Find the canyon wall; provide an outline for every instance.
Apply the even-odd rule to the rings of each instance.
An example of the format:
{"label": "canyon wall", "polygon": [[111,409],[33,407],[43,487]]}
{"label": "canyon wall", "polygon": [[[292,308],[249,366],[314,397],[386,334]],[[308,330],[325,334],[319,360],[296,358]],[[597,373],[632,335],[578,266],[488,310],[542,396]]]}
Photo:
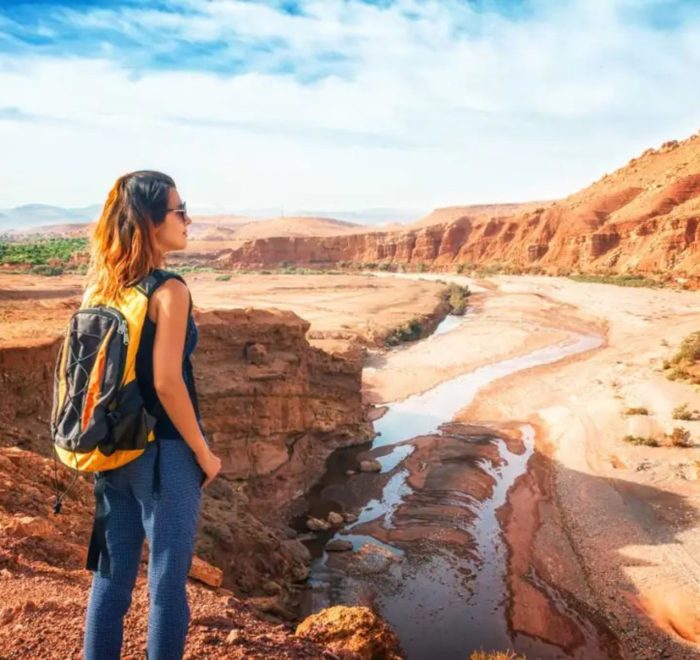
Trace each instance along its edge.
{"label": "canyon wall", "polygon": [[406,230],[319,237],[282,237],[251,240],[238,247],[206,254],[186,253],[180,257],[185,261],[209,261],[222,268],[265,268],[286,265],[325,267],[343,262],[383,264],[385,268],[405,265],[410,269],[453,270],[458,267],[493,266],[516,272],[542,272],[554,274],[583,273],[637,273],[661,278],[686,277],[696,284],[700,278],[700,261],[698,247],[698,227],[700,216],[700,137],[696,135],[682,142],[670,141],[657,150],[649,149],[624,167],[565,199],[547,203],[509,216],[461,215],[448,208],[435,211],[428,220]]}
{"label": "canyon wall", "polygon": [[[273,310],[194,311],[201,335],[193,360],[204,427],[223,463],[222,475],[205,490],[196,552],[224,570],[225,584],[236,589],[237,593],[259,598],[261,607],[289,617],[293,616],[295,583],[307,578],[308,550],[284,524],[288,505],[307,490],[321,472],[326,457],[336,446],[365,442],[374,435],[361,396],[362,347],[350,345],[342,354],[327,353],[310,345],[305,336],[310,324],[292,312]],[[0,346],[0,446],[28,449],[42,462],[42,471],[50,474],[51,448],[49,430],[54,365],[60,341],[59,336],[40,340],[5,342]],[[68,496],[63,509],[82,511],[78,527],[84,531],[90,526],[84,495],[92,477],[86,475],[79,480],[80,506]],[[49,518],[51,494],[48,487],[42,497],[45,518]],[[65,467],[58,472],[65,487],[71,474]],[[10,484],[13,474],[0,474]],[[66,309],[66,322],[72,310]],[[60,528],[61,516],[54,523]]]}

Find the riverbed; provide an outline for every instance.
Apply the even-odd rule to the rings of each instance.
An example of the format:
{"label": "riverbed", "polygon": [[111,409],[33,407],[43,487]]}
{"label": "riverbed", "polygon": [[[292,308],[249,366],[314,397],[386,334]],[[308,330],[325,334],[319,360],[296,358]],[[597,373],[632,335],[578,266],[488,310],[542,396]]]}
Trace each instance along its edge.
{"label": "riverbed", "polygon": [[[554,587],[541,589],[576,631],[560,646],[511,629],[508,615],[507,548],[497,515],[515,482],[525,473],[534,449],[534,429],[525,423],[508,437],[488,429],[453,423],[453,418],[485,385],[513,373],[595,349],[604,341],[602,335],[570,332],[557,343],[474,369],[404,399],[385,403],[384,414],[375,421],[376,438],[368,445],[337,450],[328,460],[326,473],[309,496],[309,515],[324,517],[331,511],[356,514],[359,518],[339,531],[322,533],[308,543],[313,555],[310,584],[303,607],[305,615],[333,604],[370,604],[387,619],[397,633],[407,658],[414,660],[466,658],[471,650],[515,650],[531,657],[552,658],[613,657],[614,639],[599,621],[592,622],[558,598]],[[423,346],[445,333],[454,332],[470,322],[470,312],[463,317],[447,317]],[[331,539],[351,541],[354,550],[346,553],[327,552],[324,545]],[[360,459],[376,458],[381,468],[377,474],[356,472]]]}

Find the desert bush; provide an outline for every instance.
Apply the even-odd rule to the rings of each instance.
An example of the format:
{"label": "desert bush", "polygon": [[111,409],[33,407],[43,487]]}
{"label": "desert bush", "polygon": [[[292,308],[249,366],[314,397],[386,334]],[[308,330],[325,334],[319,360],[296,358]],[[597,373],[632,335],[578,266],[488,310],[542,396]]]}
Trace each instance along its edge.
{"label": "desert bush", "polygon": [[626,442],[633,445],[640,446],[659,447],[659,442],[655,438],[651,437],[636,436],[627,434],[623,439]]}
{"label": "desert bush", "polygon": [[467,286],[462,286],[451,282],[441,293],[443,300],[446,300],[452,307],[451,313],[455,315],[462,315],[466,312],[467,301],[471,292]]}
{"label": "desert bush", "polygon": [[700,360],[700,332],[694,332],[683,339],[676,353],[671,359],[671,364],[678,364],[684,362],[688,362],[693,363]]}
{"label": "desert bush", "polygon": [[625,415],[649,415],[648,409],[644,407],[631,407],[625,410]]}
{"label": "desert bush", "polygon": [[688,430],[681,427],[674,427],[671,433],[666,435],[670,441],[673,446],[680,447],[689,447],[693,444],[690,438],[690,433]]}
{"label": "desert bush", "polygon": [[229,274],[223,274],[215,277],[215,280],[218,281],[228,281],[231,279],[231,275]]}
{"label": "desert bush", "polygon": [[482,650],[478,651],[475,651],[471,653],[469,660],[526,660],[525,656],[518,655],[512,651],[508,651],[488,652]]}
{"label": "desert bush", "polygon": [[700,419],[700,411],[696,410],[691,411],[689,408],[687,402],[674,408],[672,414],[673,419],[688,421],[692,421]]}
{"label": "desert bush", "polygon": [[393,330],[386,338],[384,343],[388,346],[395,346],[403,342],[419,339],[422,333],[422,325],[420,320],[415,318],[402,324]]}
{"label": "desert bush", "polygon": [[417,266],[418,273],[419,272],[425,272],[427,269],[426,264],[422,261],[420,261]]}

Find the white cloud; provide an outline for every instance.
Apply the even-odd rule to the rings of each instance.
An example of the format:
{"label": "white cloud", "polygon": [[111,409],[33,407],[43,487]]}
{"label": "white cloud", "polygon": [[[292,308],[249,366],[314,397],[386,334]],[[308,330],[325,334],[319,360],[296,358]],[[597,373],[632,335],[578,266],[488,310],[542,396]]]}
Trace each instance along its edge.
{"label": "white cloud", "polygon": [[[349,209],[381,206],[426,208],[462,203],[550,198],[571,193],[645,149],[667,139],[681,138],[698,128],[697,109],[700,105],[700,23],[691,17],[673,30],[659,30],[628,17],[629,1],[540,2],[534,15],[523,21],[473,11],[468,3],[402,0],[387,10],[360,3],[323,0],[307,3],[303,17],[246,2],[187,3],[203,11],[199,17],[124,9],[115,24],[115,12],[70,13],[70,21],[87,31],[124,23],[130,37],[144,40],[166,33],[154,48],[176,47],[177,39],[222,41],[229,56],[268,39],[272,51],[252,56],[259,68],[231,77],[206,72],[135,70],[126,67],[117,43],[112,58],[46,56],[0,61],[0,106],[15,109],[24,119],[0,114],[3,157],[0,162],[0,207],[34,201],[77,205],[101,200],[115,177],[127,170],[153,166],[173,174],[192,205],[238,208],[264,206]],[[304,84],[291,75],[269,73],[289,61],[315,66],[331,50],[348,58],[341,74]]]}

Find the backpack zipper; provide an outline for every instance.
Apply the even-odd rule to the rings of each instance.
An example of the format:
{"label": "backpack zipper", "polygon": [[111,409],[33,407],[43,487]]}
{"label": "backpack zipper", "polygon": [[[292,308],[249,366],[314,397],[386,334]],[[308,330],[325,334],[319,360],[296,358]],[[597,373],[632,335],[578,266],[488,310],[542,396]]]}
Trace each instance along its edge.
{"label": "backpack zipper", "polygon": [[128,327],[125,320],[120,323],[117,329],[117,333],[122,334],[122,341],[125,346],[129,344]]}

